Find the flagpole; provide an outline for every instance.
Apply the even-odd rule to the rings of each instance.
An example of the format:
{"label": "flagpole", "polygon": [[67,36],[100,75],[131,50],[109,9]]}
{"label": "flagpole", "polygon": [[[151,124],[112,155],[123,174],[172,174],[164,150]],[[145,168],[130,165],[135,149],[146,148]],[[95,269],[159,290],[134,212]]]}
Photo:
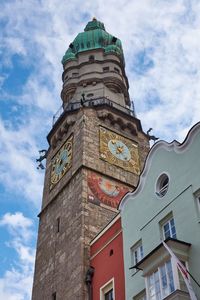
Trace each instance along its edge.
{"label": "flagpole", "polygon": [[175,264],[179,270],[184,280],[188,290],[191,300],[197,300],[197,298],[191,284],[188,276],[192,276],[191,277],[199,287],[200,287],[199,283],[196,280],[188,271],[187,269],[182,263],[176,256],[168,245],[163,241],[163,245],[169,253],[171,256],[172,262],[173,260]]}

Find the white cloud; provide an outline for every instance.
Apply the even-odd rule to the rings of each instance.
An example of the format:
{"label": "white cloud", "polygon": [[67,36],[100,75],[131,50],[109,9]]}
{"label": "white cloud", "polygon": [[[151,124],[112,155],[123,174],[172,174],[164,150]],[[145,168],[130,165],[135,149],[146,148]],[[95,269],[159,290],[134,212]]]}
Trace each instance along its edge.
{"label": "white cloud", "polygon": [[8,268],[0,279],[0,299],[15,300],[29,300],[31,297],[31,289],[32,285],[33,271],[35,256],[35,250],[28,246],[28,243],[34,234],[32,230],[33,223],[32,220],[26,217],[20,212],[13,213],[15,214],[7,213],[0,219],[0,225],[7,229],[9,233],[10,240],[6,241],[6,245],[12,248],[16,251],[17,255],[17,260],[13,263],[16,265]]}
{"label": "white cloud", "polygon": [[[43,182],[42,174],[39,173],[36,168],[35,156],[36,156],[38,152],[37,141],[35,137],[37,131],[38,125],[36,119],[32,124],[31,122],[18,130],[6,128],[4,123],[0,121],[0,127],[1,141],[0,148],[1,152],[0,161],[0,179],[5,185],[7,189],[19,195],[20,193],[34,203],[35,203],[36,207],[40,206],[42,186]],[[19,199],[20,202],[20,196]]]}
{"label": "white cloud", "polygon": [[29,229],[33,226],[33,222],[31,219],[24,217],[24,215],[20,212],[16,212],[15,214],[7,213],[0,219],[0,226],[6,226],[11,235],[18,239],[20,238],[21,239],[26,241],[32,237],[32,231]]}
{"label": "white cloud", "polygon": [[31,294],[32,282],[33,272],[32,268],[27,268],[23,265],[20,270],[12,269],[7,271],[2,279],[1,277],[0,280],[0,299],[13,300],[30,300],[31,298]]}

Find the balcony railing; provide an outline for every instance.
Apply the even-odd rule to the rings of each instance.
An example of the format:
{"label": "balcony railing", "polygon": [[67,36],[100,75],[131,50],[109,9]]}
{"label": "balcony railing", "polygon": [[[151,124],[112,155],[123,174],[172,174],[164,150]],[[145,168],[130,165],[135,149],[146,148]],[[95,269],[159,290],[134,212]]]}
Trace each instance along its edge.
{"label": "balcony railing", "polygon": [[53,117],[53,127],[58,120],[63,114],[64,112],[68,112],[75,111],[81,108],[82,107],[89,107],[106,106],[113,107],[129,115],[134,116],[135,116],[135,114],[133,104],[132,105],[133,109],[128,108],[116,103],[116,102],[110,100],[110,99],[104,97],[101,97],[93,99],[88,99],[83,101],[81,100],[77,102],[72,102],[68,104],[65,108],[66,109],[63,109],[62,105]]}

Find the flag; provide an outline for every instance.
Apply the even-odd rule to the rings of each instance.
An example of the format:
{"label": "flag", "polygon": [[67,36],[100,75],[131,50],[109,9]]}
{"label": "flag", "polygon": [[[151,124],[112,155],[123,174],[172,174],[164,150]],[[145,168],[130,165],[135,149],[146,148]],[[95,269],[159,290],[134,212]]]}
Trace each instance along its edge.
{"label": "flag", "polygon": [[191,300],[197,300],[197,298],[191,285],[189,278],[189,274],[187,269],[186,268],[176,256],[168,245],[163,241],[163,244],[164,246],[167,250],[171,256],[172,262],[172,264],[175,264],[179,270],[184,280],[188,290]]}

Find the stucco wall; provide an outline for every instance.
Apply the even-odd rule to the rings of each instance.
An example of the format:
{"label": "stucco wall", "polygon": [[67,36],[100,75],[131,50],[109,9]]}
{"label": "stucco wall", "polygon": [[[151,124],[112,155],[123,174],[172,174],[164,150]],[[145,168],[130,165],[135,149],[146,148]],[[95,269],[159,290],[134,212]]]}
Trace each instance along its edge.
{"label": "stucco wall", "polygon": [[[133,194],[125,197],[120,205],[122,219],[124,248],[125,267],[126,289],[127,300],[132,299],[134,295],[138,294],[145,286],[144,278],[142,276],[142,270],[132,277],[133,270],[129,270],[131,263],[130,249],[138,240],[142,239],[143,247],[145,256],[157,246],[161,243],[161,234],[159,222],[172,211],[173,215],[178,239],[192,244],[189,253],[189,270],[198,281],[200,277],[200,262],[199,258],[200,248],[200,231],[199,214],[197,210],[197,205],[194,193],[200,189],[200,173],[199,175],[200,165],[199,153],[200,145],[200,125],[199,123],[193,128],[184,144],[179,145],[175,142],[171,144],[160,142],[152,148],[148,157],[144,171],[140,179],[140,184]],[[167,173],[170,179],[168,191],[164,197],[160,198],[155,194],[155,186],[157,179],[163,172]],[[192,284],[198,297],[200,298],[200,290],[193,281]]]}

